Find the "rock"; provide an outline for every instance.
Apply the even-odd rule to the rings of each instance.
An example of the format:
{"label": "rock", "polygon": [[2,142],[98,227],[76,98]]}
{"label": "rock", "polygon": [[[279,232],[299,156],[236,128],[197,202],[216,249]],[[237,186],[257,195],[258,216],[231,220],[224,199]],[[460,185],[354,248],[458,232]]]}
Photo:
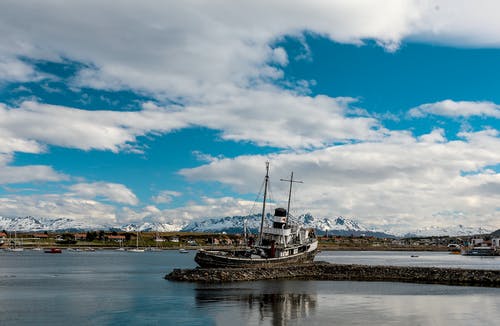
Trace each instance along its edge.
{"label": "rock", "polygon": [[320,262],[295,266],[275,267],[237,268],[214,269],[204,268],[198,268],[189,270],[175,269],[164,277],[169,280],[193,282],[212,283],[242,281],[249,281],[273,279],[333,280],[383,281],[409,282],[457,285],[475,285],[495,287],[500,287],[500,271],[488,270],[476,270],[422,267],[375,266],[361,265],[340,265]]}

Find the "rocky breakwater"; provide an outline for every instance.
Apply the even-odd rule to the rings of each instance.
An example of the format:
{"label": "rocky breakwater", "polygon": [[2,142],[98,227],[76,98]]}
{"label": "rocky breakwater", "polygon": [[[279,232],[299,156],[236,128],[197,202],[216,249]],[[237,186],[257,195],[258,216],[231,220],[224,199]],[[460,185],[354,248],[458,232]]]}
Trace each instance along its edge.
{"label": "rocky breakwater", "polygon": [[260,267],[244,268],[206,268],[184,269],[175,269],[164,277],[169,280],[208,283],[284,279],[321,280],[379,281],[407,282],[420,283],[500,287],[500,271],[492,270],[478,270],[423,267],[377,266],[359,265],[342,265],[323,262],[316,262],[297,266]]}

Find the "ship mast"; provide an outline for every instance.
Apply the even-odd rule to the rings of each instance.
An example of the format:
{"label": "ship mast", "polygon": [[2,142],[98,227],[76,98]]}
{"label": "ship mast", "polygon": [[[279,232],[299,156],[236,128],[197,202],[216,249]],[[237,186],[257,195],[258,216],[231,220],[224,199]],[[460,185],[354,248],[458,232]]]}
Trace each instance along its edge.
{"label": "ship mast", "polygon": [[287,222],[288,223],[289,214],[290,210],[290,206],[292,189],[292,185],[294,182],[297,183],[304,183],[301,181],[297,181],[293,180],[293,172],[292,170],[290,180],[282,179],[279,180],[281,181],[290,182],[289,193],[287,208],[286,214]]}
{"label": "ship mast", "polygon": [[260,229],[259,241],[259,245],[262,245],[263,227],[264,220],[265,216],[265,211],[267,192],[269,176],[269,163],[267,160],[266,165],[266,173],[265,180],[264,193],[263,204]]}

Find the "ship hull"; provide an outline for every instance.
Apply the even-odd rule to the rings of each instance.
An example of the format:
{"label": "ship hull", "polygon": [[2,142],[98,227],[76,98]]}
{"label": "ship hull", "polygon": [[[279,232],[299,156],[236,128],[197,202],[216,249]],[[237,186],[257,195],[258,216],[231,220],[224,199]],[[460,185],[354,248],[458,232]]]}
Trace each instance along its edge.
{"label": "ship hull", "polygon": [[249,267],[268,267],[277,266],[294,265],[312,262],[318,251],[316,248],[311,250],[306,251],[296,254],[283,257],[271,258],[255,258],[237,257],[232,251],[210,251],[200,250],[195,257],[195,261],[203,268],[226,268]]}

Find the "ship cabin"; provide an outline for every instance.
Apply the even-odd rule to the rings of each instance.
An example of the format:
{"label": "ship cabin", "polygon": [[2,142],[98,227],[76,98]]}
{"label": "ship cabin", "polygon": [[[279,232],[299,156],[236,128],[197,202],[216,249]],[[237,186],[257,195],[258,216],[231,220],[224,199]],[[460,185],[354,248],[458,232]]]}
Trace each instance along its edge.
{"label": "ship cabin", "polygon": [[273,219],[272,225],[263,228],[263,233],[262,246],[270,248],[272,253],[270,257],[282,256],[286,256],[297,253],[304,250],[301,248],[292,248],[304,243],[310,235],[308,230],[301,228],[296,224],[292,223],[288,223],[286,209],[282,208],[276,208]]}

